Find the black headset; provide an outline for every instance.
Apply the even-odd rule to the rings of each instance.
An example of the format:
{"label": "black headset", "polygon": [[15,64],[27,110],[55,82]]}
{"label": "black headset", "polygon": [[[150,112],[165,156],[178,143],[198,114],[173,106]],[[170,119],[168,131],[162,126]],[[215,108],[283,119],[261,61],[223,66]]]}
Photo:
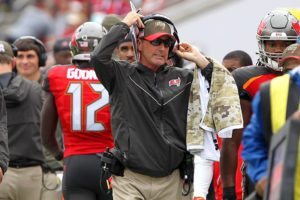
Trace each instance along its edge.
{"label": "black headset", "polygon": [[[172,34],[175,38],[178,45],[180,42],[177,30],[173,22],[167,17],[163,15],[159,14],[149,14],[151,15],[147,15],[141,18],[141,19],[144,24],[149,20],[157,20],[165,22],[173,27],[173,32]],[[171,48],[170,46],[169,54],[169,58],[173,56],[172,51],[175,45],[175,42],[174,44]],[[139,29],[139,35],[143,35],[143,30],[145,29]]]}
{"label": "black headset", "polygon": [[42,41],[37,38],[33,36],[22,36],[17,39],[16,39],[12,45],[14,45],[17,49],[17,43],[21,41],[22,40],[31,40],[37,45],[39,50],[38,54],[39,58],[39,67],[44,66],[46,65],[47,57],[47,51],[45,46]]}
{"label": "black headset", "polygon": [[18,56],[17,55],[18,48],[13,44],[10,44],[11,47],[13,52],[14,57]]}

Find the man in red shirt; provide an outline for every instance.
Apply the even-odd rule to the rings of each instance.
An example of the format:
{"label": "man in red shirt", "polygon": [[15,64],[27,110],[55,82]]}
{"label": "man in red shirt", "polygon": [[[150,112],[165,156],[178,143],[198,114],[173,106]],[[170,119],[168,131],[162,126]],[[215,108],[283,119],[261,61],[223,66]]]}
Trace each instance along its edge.
{"label": "man in red shirt", "polygon": [[[43,85],[44,90],[47,92],[45,103],[42,110],[41,131],[43,142],[46,147],[58,160],[64,158],[63,195],[66,200],[71,199],[112,199],[111,195],[106,194],[101,190],[100,179],[101,175],[100,170],[100,158],[106,147],[113,148],[113,141],[111,133],[109,99],[109,95],[101,83],[97,78],[94,69],[90,63],[90,53],[99,42],[104,34],[102,26],[93,22],[86,22],[76,29],[71,40],[70,44],[73,57],[71,65],[62,65],[53,66],[49,71]],[[55,138],[55,130],[58,119],[59,117],[62,127],[64,146],[64,150],[60,149]]]}

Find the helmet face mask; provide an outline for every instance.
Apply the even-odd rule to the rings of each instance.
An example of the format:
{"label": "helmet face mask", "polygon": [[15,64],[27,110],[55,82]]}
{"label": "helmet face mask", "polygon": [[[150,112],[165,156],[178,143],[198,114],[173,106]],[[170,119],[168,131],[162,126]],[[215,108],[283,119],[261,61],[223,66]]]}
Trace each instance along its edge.
{"label": "helmet face mask", "polygon": [[95,48],[106,33],[106,30],[99,24],[95,22],[87,22],[78,27],[72,36],[70,44],[70,47],[72,55],[72,61],[90,61],[90,54]]}
{"label": "helmet face mask", "polygon": [[295,43],[300,32],[300,28],[299,21],[291,13],[286,10],[275,10],[266,15],[259,25],[256,37],[257,37],[259,50],[259,62],[265,66],[277,71],[283,71],[283,68],[278,66],[278,62],[282,57],[282,52],[267,52],[265,46],[265,41],[284,41],[290,43]]}

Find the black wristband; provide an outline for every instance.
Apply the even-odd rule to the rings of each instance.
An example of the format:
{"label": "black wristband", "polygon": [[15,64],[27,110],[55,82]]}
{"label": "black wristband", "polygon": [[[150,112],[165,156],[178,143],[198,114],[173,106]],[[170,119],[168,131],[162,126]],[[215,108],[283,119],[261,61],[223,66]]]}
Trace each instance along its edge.
{"label": "black wristband", "polygon": [[231,186],[233,187],[227,187],[223,188],[223,200],[236,200],[235,186]]}
{"label": "black wristband", "polygon": [[211,83],[213,68],[213,63],[209,60],[210,61],[208,65],[203,69],[202,68],[201,73],[205,78],[207,80],[209,84],[210,87]]}

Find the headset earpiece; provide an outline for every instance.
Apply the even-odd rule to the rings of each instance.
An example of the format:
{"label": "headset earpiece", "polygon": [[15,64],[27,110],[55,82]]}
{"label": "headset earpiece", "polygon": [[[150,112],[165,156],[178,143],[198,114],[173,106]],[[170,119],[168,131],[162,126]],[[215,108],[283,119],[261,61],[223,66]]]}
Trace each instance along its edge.
{"label": "headset earpiece", "polygon": [[14,57],[18,56],[17,55],[18,48],[13,44],[11,44],[12,52],[13,50]]}

